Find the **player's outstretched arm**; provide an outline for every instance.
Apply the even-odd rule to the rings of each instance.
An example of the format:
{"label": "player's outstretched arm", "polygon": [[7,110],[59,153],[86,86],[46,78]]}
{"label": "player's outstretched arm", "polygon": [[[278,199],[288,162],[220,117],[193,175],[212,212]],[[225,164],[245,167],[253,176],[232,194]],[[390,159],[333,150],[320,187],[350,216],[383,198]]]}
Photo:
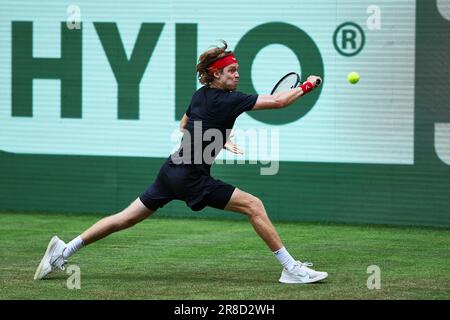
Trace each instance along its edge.
{"label": "player's outstretched arm", "polygon": [[[305,94],[305,92],[301,85],[298,87],[288,91],[275,94],[271,95],[259,95],[254,107],[253,107],[252,111],[256,110],[273,109],[277,109],[287,107],[298,99]],[[309,76],[306,82],[302,85],[305,85],[307,81],[312,84],[314,88],[317,87],[317,80],[323,81],[320,77],[316,76]]]}

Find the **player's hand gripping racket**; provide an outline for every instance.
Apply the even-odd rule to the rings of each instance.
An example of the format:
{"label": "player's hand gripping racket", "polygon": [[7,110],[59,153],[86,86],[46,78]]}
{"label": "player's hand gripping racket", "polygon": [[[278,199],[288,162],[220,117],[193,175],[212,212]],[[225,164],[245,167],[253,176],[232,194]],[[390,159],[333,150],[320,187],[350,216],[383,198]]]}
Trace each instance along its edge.
{"label": "player's hand gripping racket", "polygon": [[[290,72],[281,78],[271,91],[271,94],[288,91],[299,86],[300,84],[300,76],[298,73],[294,72]],[[316,85],[317,86],[321,85],[321,80],[317,78]]]}

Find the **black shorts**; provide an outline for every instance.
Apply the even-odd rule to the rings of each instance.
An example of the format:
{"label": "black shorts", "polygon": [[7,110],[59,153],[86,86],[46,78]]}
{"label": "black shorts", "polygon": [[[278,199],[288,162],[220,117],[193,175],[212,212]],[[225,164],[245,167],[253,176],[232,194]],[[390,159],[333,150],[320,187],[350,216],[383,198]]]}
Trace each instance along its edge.
{"label": "black shorts", "polygon": [[194,211],[198,211],[203,209],[208,206],[220,209],[224,209],[230,199],[235,187],[220,180],[215,179],[193,166],[183,164],[177,165],[172,163],[169,158],[162,166],[155,181],[150,185],[146,191],[141,194],[139,198],[145,206],[151,210],[156,210],[163,207],[164,205],[173,200],[178,200],[185,201],[188,206]]}

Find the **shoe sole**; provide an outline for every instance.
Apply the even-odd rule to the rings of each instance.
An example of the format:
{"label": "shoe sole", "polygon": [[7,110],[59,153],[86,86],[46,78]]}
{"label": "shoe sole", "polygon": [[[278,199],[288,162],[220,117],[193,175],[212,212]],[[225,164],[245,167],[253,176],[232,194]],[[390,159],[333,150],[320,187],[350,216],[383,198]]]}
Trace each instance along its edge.
{"label": "shoe sole", "polygon": [[51,254],[50,254],[53,250],[58,240],[58,236],[54,236],[50,241],[48,245],[45,253],[39,265],[36,270],[34,277],[34,280],[39,280],[46,276],[41,274],[42,272],[43,267],[48,260],[48,263],[51,257]]}
{"label": "shoe sole", "polygon": [[324,274],[313,279],[309,279],[308,281],[304,282],[297,281],[293,280],[280,278],[279,281],[280,283],[289,284],[308,284],[317,282],[323,280],[328,277],[328,273],[324,273]]}

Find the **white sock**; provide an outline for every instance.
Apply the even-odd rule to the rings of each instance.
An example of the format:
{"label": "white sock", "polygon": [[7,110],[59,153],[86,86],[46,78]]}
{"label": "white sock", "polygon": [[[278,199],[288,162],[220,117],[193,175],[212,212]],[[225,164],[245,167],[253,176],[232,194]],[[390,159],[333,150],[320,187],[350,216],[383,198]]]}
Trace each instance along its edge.
{"label": "white sock", "polygon": [[278,250],[273,252],[275,256],[278,260],[283,266],[285,268],[288,270],[292,269],[296,263],[296,261],[289,253],[284,246],[282,248]]}
{"label": "white sock", "polygon": [[63,252],[63,256],[64,260],[66,260],[76,252],[84,246],[84,243],[80,236],[77,237],[68,243],[64,251]]}

